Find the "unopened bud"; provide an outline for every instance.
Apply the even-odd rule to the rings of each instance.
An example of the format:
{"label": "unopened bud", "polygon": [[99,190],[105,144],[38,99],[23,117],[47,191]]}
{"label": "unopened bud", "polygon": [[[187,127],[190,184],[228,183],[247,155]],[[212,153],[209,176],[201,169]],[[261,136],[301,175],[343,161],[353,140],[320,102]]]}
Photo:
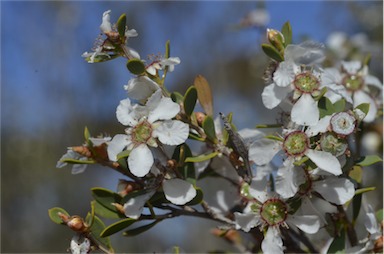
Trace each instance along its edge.
{"label": "unopened bud", "polygon": [[195,112],[195,116],[198,124],[201,128],[202,126],[204,121],[206,117],[206,116],[207,115],[202,112]]}
{"label": "unopened bud", "polygon": [[241,242],[241,238],[240,237],[239,232],[233,229],[225,230],[216,228],[211,230],[211,233],[216,236],[225,238],[228,241],[232,243],[239,243]]}
{"label": "unopened bud", "polygon": [[135,182],[131,181],[127,181],[127,180],[120,179],[117,187],[118,191],[119,194],[123,197],[132,192],[141,188],[141,186]]}
{"label": "unopened bud", "polygon": [[177,161],[173,159],[167,161],[167,166],[166,164],[167,168],[168,168],[172,170],[176,170],[177,166]]}
{"label": "unopened bud", "polygon": [[95,157],[96,156],[100,159],[104,161],[108,161],[109,159],[107,151],[107,144],[105,143],[100,144],[102,145],[94,146],[93,149],[95,153]]}
{"label": "unopened bud", "polygon": [[88,228],[83,219],[79,216],[78,216],[74,215],[76,216],[71,216],[67,222],[68,223],[66,223],[68,227],[77,232],[81,232],[82,233],[86,232]]}
{"label": "unopened bud", "polygon": [[82,155],[89,158],[92,157],[91,151],[90,151],[88,147],[84,146],[74,146],[76,147],[71,147],[71,148],[73,151]]}
{"label": "unopened bud", "polygon": [[112,203],[112,204],[118,211],[119,212],[122,214],[124,214],[125,213],[123,205],[122,205],[118,203]]}
{"label": "unopened bud", "polygon": [[284,48],[285,40],[283,35],[281,32],[274,29],[267,29],[267,38],[270,43],[280,52],[284,52]]}

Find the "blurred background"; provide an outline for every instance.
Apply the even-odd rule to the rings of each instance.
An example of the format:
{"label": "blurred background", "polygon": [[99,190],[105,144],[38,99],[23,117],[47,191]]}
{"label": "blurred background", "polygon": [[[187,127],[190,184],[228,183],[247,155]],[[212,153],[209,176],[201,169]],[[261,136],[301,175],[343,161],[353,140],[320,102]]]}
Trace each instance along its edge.
{"label": "blurred background", "polygon": [[[122,13],[126,13],[128,26],[137,30],[139,37],[129,39],[129,46],[138,51],[144,60],[147,55],[163,53],[166,40],[171,41],[171,56],[180,57],[181,62],[167,78],[168,90],[184,93],[197,74],[202,74],[213,88],[215,112],[234,112],[234,122],[238,128],[253,127],[257,124],[274,122],[277,117],[277,111],[264,110],[260,95],[264,86],[262,76],[267,64],[267,59],[262,52],[260,44],[265,41],[265,27],[279,29],[287,20],[292,24],[294,44],[309,38],[335,47],[335,54],[343,54],[335,45],[335,37],[328,37],[335,32],[341,32],[352,52],[346,53],[351,59],[355,49],[372,53],[371,72],[382,80],[382,65],[383,11],[382,1],[269,1],[265,2],[247,1],[176,1],[81,2],[47,1],[31,2],[25,1],[1,2],[1,252],[66,252],[73,234],[67,228],[56,225],[49,220],[47,209],[57,206],[65,208],[69,213],[85,216],[90,207],[91,196],[90,187],[102,187],[115,190],[120,176],[106,168],[91,166],[81,175],[71,175],[70,167],[59,169],[55,168],[57,160],[65,153],[67,147],[83,144],[83,129],[86,125],[94,136],[101,133],[112,135],[122,132],[124,128],[116,120],[115,111],[119,101],[127,97],[123,87],[131,77],[122,59],[99,64],[87,64],[81,56],[83,52],[90,50],[100,31],[102,12],[112,10],[111,21],[115,22]],[[179,218],[161,223],[151,230],[135,238],[125,238],[118,234],[112,237],[112,242],[117,252],[165,252],[175,244],[187,252],[205,252],[209,250],[224,249],[233,250],[225,242],[212,236],[208,229],[217,224],[192,218]],[[376,194],[368,196],[375,209],[382,207],[382,164],[366,170],[365,184],[377,186]],[[247,26],[247,14],[255,9],[266,11],[257,15],[256,26]]]}

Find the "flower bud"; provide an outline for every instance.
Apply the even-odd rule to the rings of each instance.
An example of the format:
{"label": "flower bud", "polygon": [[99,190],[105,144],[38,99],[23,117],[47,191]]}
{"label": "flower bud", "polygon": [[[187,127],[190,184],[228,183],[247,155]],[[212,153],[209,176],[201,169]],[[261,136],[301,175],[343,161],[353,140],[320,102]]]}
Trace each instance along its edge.
{"label": "flower bud", "polygon": [[284,46],[285,40],[283,35],[281,32],[274,29],[267,29],[267,38],[270,43],[277,49],[280,51],[278,52],[284,52]]}
{"label": "flower bud", "polygon": [[73,151],[82,155],[89,158],[92,157],[91,151],[90,151],[88,147],[84,146],[74,146],[76,147],[71,147],[71,148]]}
{"label": "flower bud", "polygon": [[122,179],[120,179],[117,187],[118,191],[119,194],[123,197],[132,192],[141,188],[141,186],[135,182],[131,181],[127,181]]}
{"label": "flower bud", "polygon": [[195,115],[198,125],[201,127],[206,117],[206,114],[205,114],[201,112],[195,112]]}
{"label": "flower bud", "polygon": [[118,211],[119,212],[122,214],[124,214],[125,213],[123,205],[122,205],[118,203],[112,203],[113,207],[114,205],[115,207]]}
{"label": "flower bud", "polygon": [[66,223],[68,227],[77,232],[83,233],[87,231],[88,229],[88,227],[84,221],[80,216],[74,215],[73,217],[72,215]]}

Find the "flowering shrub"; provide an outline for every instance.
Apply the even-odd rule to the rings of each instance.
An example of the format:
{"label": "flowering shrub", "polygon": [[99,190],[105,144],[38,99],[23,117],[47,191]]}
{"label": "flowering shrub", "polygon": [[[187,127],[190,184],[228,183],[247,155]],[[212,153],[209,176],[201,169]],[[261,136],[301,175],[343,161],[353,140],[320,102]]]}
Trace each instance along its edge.
{"label": "flowering shrub", "polygon": [[[261,128],[237,130],[231,113],[214,116],[211,90],[206,79],[199,74],[184,95],[166,89],[166,76],[181,62],[179,58],[170,56],[170,43],[166,43],[165,54],[147,62],[141,59],[139,53],[127,46],[128,38],[139,36],[136,30],[127,28],[125,15],[121,16],[115,25],[110,22],[110,10],[103,13],[101,29],[105,39],[99,39],[92,52],[84,52],[83,57],[90,63],[105,62],[122,56],[127,59],[127,68],[133,76],[124,88],[129,96],[118,104],[116,111],[117,121],[126,127],[125,131],[112,137],[93,137],[85,127],[85,144],[69,148],[57,164],[57,168],[72,164],[72,174],[82,173],[88,165],[97,163],[117,171],[125,178],[119,180],[116,192],[99,187],[91,189],[94,200],[91,204],[91,210],[85,218],[70,214],[63,209],[56,207],[49,210],[50,217],[55,223],[65,225],[76,232],[69,245],[72,253],[87,253],[98,249],[107,253],[114,252],[108,237],[123,230],[125,236],[134,236],[149,230],[159,222],[179,216],[195,216],[220,222],[221,226],[212,232],[230,242],[242,252],[282,253],[287,252],[376,252],[382,250],[382,210],[375,213],[369,205],[363,205],[361,195],[375,188],[363,186],[361,178],[363,168],[382,161],[377,155],[360,155],[357,147],[364,124],[376,121],[381,113],[382,81],[369,74],[368,58],[358,61],[343,61],[332,67],[324,68],[325,48],[322,44],[309,41],[298,44],[291,44],[292,32],[289,22],[285,23],[280,31],[267,29],[268,44],[262,44],[262,49],[271,61],[265,73],[266,85],[261,95],[265,107],[270,110],[280,105],[283,111],[282,118],[275,124],[257,126]],[[197,183],[204,178],[223,179],[231,184],[230,188],[222,188],[213,199],[222,199],[226,192],[235,190],[235,197],[221,206],[212,205]],[[366,211],[366,231],[363,238],[359,239],[354,225],[360,210]],[[325,228],[328,240],[319,244],[312,237]],[[100,218],[116,219],[116,223],[106,226]],[[201,145],[201,149],[190,149],[192,139]],[[203,112],[197,112],[195,108],[199,103]],[[238,240],[247,233],[250,237]],[[147,223],[136,226],[137,221]]]}

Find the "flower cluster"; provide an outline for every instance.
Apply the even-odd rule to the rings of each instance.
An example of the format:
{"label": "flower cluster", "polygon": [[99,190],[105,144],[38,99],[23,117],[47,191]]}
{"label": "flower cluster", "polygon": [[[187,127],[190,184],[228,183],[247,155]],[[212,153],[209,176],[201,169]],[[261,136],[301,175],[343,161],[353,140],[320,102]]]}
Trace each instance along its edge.
{"label": "flower cluster", "polygon": [[[246,128],[238,131],[232,120],[232,113],[214,118],[211,90],[206,79],[199,75],[185,93],[169,92],[165,86],[166,77],[180,62],[179,57],[171,57],[168,42],[163,56],[149,56],[150,62],[141,59],[137,51],[126,46],[128,38],[139,36],[135,29],[127,29],[124,14],[113,26],[110,21],[110,10],[103,13],[100,29],[107,39],[100,40],[92,53],[84,52],[83,57],[90,63],[107,61],[117,57],[127,58],[127,69],[133,76],[124,87],[128,96],[117,105],[116,119],[125,129],[113,136],[93,138],[86,128],[84,145],[70,148],[56,166],[60,168],[73,163],[72,174],[82,173],[87,165],[96,163],[112,168],[125,177],[119,180],[117,192],[99,188],[91,189],[95,200],[92,204],[92,212],[84,219],[78,216],[71,216],[61,208],[50,209],[51,220],[59,224],[65,224],[77,233],[71,241],[71,250],[76,253],[88,253],[94,247],[110,253],[112,249],[105,237],[127,228],[126,235],[143,232],[163,220],[183,215],[206,218],[221,222],[223,226],[213,232],[237,246],[241,252],[281,253],[306,250],[317,252],[326,247],[310,243],[306,234],[313,235],[334,226],[333,230],[325,232],[333,242],[329,251],[338,251],[340,234],[348,234],[349,240],[342,243],[350,250],[359,251],[377,249],[378,242],[382,236],[370,206],[366,224],[366,228],[370,235],[359,243],[348,218],[348,211],[352,202],[354,211],[361,206],[361,199],[355,197],[371,189],[362,187],[362,168],[382,160],[376,155],[361,157],[356,140],[363,124],[369,124],[377,120],[382,102],[382,81],[369,74],[368,65],[365,61],[342,61],[335,67],[325,67],[323,63],[326,58],[323,44],[309,41],[298,44],[291,44],[292,34],[289,22],[285,23],[281,31],[267,28],[267,38],[269,42],[262,45],[264,51],[272,60],[265,73],[266,85],[260,97],[267,109],[281,108],[283,117],[274,124],[261,126],[275,131]],[[255,240],[241,246],[237,229],[249,233]],[[101,223],[97,216],[120,220],[107,227]],[[132,224],[147,219],[153,222],[131,229]],[[242,23],[258,23],[253,16]],[[207,181],[210,188],[205,189],[204,184],[198,185],[198,181]],[[194,111],[197,104],[201,106],[202,112]],[[195,141],[193,149],[188,146],[190,140]]]}

